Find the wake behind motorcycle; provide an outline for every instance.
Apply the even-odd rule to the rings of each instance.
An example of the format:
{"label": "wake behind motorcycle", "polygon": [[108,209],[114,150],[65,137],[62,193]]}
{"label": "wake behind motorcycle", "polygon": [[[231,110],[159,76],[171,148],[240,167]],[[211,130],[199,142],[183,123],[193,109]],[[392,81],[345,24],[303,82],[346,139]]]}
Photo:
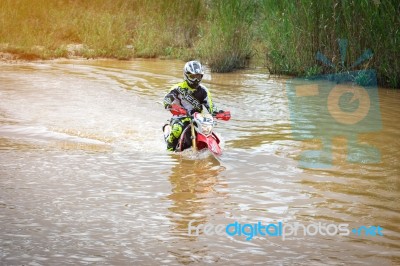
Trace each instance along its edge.
{"label": "wake behind motorcycle", "polygon": [[[220,140],[217,135],[213,131],[214,127],[216,124],[214,117],[217,119],[220,120],[228,121],[231,116],[229,111],[222,112],[218,113],[213,117],[211,114],[203,114],[196,112],[192,115],[187,114],[186,110],[178,105],[173,105],[170,109],[171,113],[177,116],[190,118],[190,123],[184,128],[176,146],[174,150],[178,152],[191,148],[195,151],[199,151],[207,149],[216,156],[220,156],[222,154],[222,150],[220,146]],[[171,132],[171,124],[166,124],[163,126],[164,140],[166,140]]]}

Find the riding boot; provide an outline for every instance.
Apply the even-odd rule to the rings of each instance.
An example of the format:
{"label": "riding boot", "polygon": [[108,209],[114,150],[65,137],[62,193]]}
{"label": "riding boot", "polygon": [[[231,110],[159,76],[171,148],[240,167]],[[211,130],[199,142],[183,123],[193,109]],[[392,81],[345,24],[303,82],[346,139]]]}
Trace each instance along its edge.
{"label": "riding boot", "polygon": [[181,123],[176,123],[172,125],[171,131],[169,135],[166,140],[167,144],[167,150],[172,151],[174,151],[178,143],[179,138],[182,132],[182,127]]}

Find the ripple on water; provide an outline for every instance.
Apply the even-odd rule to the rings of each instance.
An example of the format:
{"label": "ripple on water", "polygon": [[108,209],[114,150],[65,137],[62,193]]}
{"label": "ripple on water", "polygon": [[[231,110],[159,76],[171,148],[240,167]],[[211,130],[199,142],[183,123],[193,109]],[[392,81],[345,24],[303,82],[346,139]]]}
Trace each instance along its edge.
{"label": "ripple on water", "polygon": [[[333,167],[328,169],[305,169],[298,166],[299,155],[304,149],[319,148],[318,140],[303,141],[293,138],[292,133],[307,134],[314,128],[292,129],[284,80],[270,79],[258,69],[225,74],[205,74],[204,82],[211,90],[218,108],[232,111],[232,121],[218,123],[216,130],[225,140],[225,152],[218,160],[208,153],[171,154],[166,152],[161,133],[161,126],[169,116],[157,103],[173,83],[181,80],[181,61],[149,60],[126,61],[98,60],[2,66],[0,77],[0,209],[3,261],[7,264],[130,264],[173,264],[208,263],[252,265],[265,263],[327,265],[358,263],[374,265],[399,262],[399,208],[398,151],[400,143],[397,139],[400,124],[396,115],[399,98],[380,90],[383,130],[377,134],[362,135],[359,140],[379,148],[383,159],[377,164],[351,164],[346,161],[346,140],[334,140]],[[347,223],[352,226],[379,225],[384,228],[385,237],[326,236],[279,238],[258,236],[247,242],[244,236],[188,235],[188,225],[193,219],[196,224],[229,224],[235,221],[246,223],[264,222]]]}

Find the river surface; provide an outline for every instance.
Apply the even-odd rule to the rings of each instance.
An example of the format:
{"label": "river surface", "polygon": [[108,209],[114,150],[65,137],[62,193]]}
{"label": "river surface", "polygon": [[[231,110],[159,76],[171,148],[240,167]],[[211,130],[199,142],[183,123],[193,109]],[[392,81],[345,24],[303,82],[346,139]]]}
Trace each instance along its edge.
{"label": "river surface", "polygon": [[[224,141],[224,154],[218,159],[207,153],[185,152],[181,154],[167,153],[160,129],[169,116],[160,103],[168,88],[182,79],[183,62],[168,60],[136,60],[132,61],[92,60],[59,61],[27,63],[2,63],[0,69],[0,265],[155,265],[208,264],[231,265],[351,265],[400,265],[400,92],[379,88],[379,108],[370,132],[361,133],[355,140],[375,148],[370,159],[367,152],[351,152],[361,156],[359,162],[347,161],[350,152],[348,135],[355,128],[332,123],[323,123],[327,113],[312,103],[299,110],[288,99],[289,79],[271,77],[262,69],[252,69],[225,74],[206,74],[204,79],[218,108],[232,111],[232,120],[218,123],[215,129]],[[272,224],[270,235],[258,235],[248,240],[244,234],[230,236],[200,229],[196,235],[196,226],[207,223],[211,226],[234,224],[255,224],[260,221],[263,225]],[[302,165],[302,155],[306,150],[322,148],[321,138],[335,136],[324,152],[332,155],[331,165],[317,164],[312,167]],[[309,227],[309,235],[300,232],[287,236],[273,235],[280,223],[294,226],[295,222]],[[300,119],[289,112],[293,106],[295,115],[302,116],[318,129],[305,136],[298,127]],[[349,230],[365,226],[371,229],[345,235],[334,232],[342,224],[346,224]],[[329,234],[314,231],[316,224],[330,229]],[[189,235],[188,224],[193,227]]]}

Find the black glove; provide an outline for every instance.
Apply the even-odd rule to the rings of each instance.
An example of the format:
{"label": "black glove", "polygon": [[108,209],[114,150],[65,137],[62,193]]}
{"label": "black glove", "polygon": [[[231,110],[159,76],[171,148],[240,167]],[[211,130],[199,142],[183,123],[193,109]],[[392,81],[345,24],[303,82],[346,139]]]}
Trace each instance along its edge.
{"label": "black glove", "polygon": [[211,114],[214,116],[220,113],[224,113],[224,111],[222,110],[218,110],[220,111],[215,111]]}

